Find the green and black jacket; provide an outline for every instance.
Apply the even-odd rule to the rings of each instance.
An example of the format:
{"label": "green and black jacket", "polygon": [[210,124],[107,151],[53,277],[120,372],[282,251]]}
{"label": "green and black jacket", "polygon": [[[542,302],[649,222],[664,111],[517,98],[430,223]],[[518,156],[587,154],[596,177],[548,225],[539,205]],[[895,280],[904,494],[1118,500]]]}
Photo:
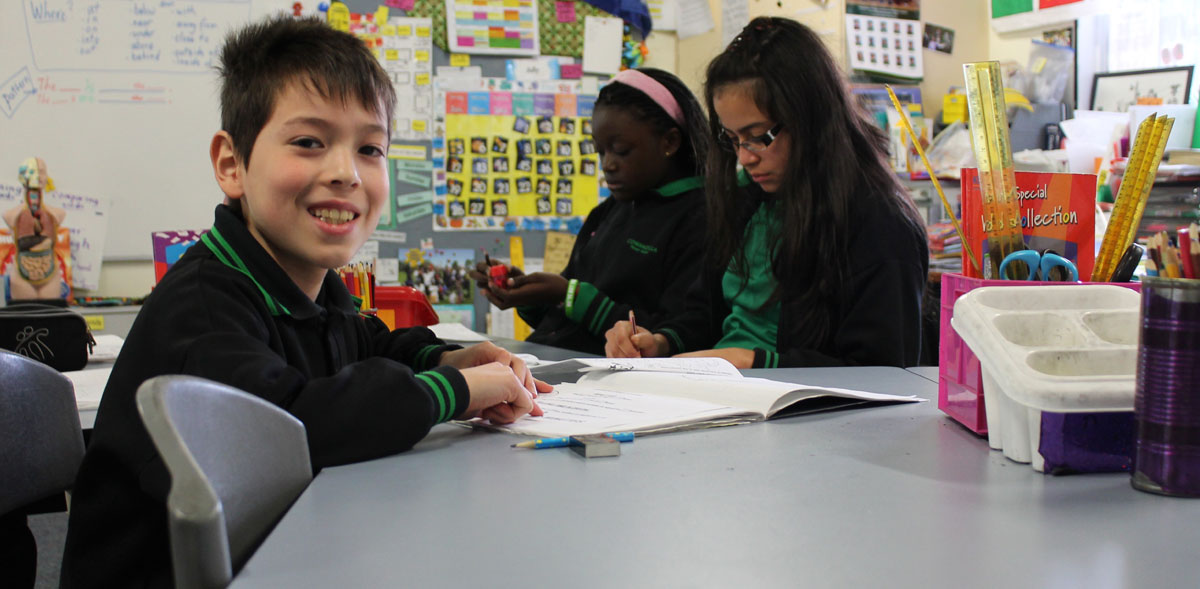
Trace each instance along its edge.
{"label": "green and black jacket", "polygon": [[[924,231],[898,212],[879,204],[883,198],[871,198],[868,192],[852,202],[853,235],[849,236],[847,282],[842,299],[828,302],[827,311],[831,319],[831,335],[815,345],[805,343],[806,325],[799,321],[801,294],[814,283],[814,276],[793,272],[783,275],[776,349],[754,349],[753,368],[860,365],[912,366],[919,364],[921,348],[921,305],[928,269],[928,247]],[[670,346],[669,354],[709,349],[721,339],[724,318],[731,312],[722,292],[723,269],[703,271],[704,276],[694,284],[681,311],[664,320],[653,330],[665,336]],[[740,221],[746,224],[768,196],[755,184],[742,185]]]}
{"label": "green and black jacket", "polygon": [[570,315],[564,305],[520,307],[518,311],[523,319],[535,328],[528,341],[599,355],[604,355],[605,333],[615,322],[627,319],[633,309],[639,327],[653,328],[672,309],[682,305],[688,287],[699,275],[702,260],[704,227],[703,180],[697,176],[669,183],[642,197],[626,201],[610,198],[591,212],[580,230],[563,277],[580,281]]}
{"label": "green and black jacket", "polygon": [[343,283],[330,271],[315,302],[307,297],[254,239],[235,210],[218,205],[213,229],[173,266],[146,301],[128,335],[105,390],[87,452],[75,485],[62,573],[63,587],[170,586],[171,573],[165,500],[171,480],[140,421],[135,405],[135,390],[145,379],[164,374],[190,374],[232,385],[286,409],[305,424],[314,469],[376,458],[407,450],[426,435],[432,426],[462,414],[470,400],[466,383],[457,369],[435,366],[443,352],[450,349],[426,328],[391,331],[378,319],[361,317]]}

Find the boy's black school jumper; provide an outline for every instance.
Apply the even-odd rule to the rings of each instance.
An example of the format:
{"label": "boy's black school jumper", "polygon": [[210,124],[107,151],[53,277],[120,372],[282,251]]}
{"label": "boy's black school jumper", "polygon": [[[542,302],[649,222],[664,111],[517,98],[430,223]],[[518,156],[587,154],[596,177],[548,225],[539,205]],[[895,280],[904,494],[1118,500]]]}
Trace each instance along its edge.
{"label": "boy's black school jumper", "polygon": [[346,288],[333,272],[328,273],[316,302],[309,299],[249,233],[239,212],[220,204],[212,230],[174,265],[148,298],[131,329],[105,389],[90,443],[74,488],[62,574],[63,588],[170,586],[172,581],[165,502],[171,480],[138,416],[134,392],[145,379],[164,374],[190,374],[232,385],[284,408],[305,424],[314,469],[365,460],[408,450],[436,424],[459,415],[469,403],[467,384],[458,369],[436,366],[442,352],[451,349],[423,327],[390,332],[380,320],[360,316]]}
{"label": "boy's black school jumper", "polygon": [[673,308],[682,305],[689,284],[695,280],[701,270],[704,228],[704,199],[702,178],[688,177],[667,184],[638,198],[625,201],[609,198],[589,214],[578,235],[568,265],[561,276],[579,281],[571,313],[563,304],[519,307],[518,312],[534,329],[527,341],[604,356],[605,332],[618,321],[627,320],[632,309],[639,327],[651,328]]}

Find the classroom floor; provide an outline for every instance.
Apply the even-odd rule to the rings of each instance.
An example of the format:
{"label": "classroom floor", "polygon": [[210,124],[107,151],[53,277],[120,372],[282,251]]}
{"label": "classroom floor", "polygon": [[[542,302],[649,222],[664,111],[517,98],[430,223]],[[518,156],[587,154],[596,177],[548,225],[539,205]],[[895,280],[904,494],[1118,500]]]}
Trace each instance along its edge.
{"label": "classroom floor", "polygon": [[29,526],[35,537],[38,549],[38,563],[36,580],[34,585],[36,589],[57,589],[59,585],[59,572],[66,535],[68,516],[66,512],[33,515],[28,518]]}

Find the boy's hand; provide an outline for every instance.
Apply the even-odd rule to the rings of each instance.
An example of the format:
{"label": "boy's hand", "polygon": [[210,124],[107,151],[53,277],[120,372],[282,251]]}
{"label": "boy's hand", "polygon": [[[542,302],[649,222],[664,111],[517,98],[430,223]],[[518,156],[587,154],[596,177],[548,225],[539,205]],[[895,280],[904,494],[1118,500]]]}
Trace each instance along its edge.
{"label": "boy's hand", "polygon": [[[490,269],[494,266],[503,266],[503,263],[488,258],[484,261],[477,262],[474,269],[468,270],[468,277],[475,281],[477,286],[481,289],[487,289],[491,283]],[[522,270],[508,265],[506,272],[508,277],[515,277],[523,275]]]}
{"label": "boy's hand", "polygon": [[522,359],[490,342],[484,342],[470,347],[443,353],[439,361],[439,365],[448,365],[462,370],[495,362],[508,367],[513,374],[530,395],[536,397],[539,392],[548,392],[552,390],[552,386],[533,378],[531,373]]}
{"label": "boy's hand", "polygon": [[607,357],[620,358],[653,357],[663,357],[669,352],[669,344],[664,335],[651,333],[646,328],[637,327],[637,333],[633,333],[633,327],[631,321],[619,321],[605,333],[606,340],[605,351]]}
{"label": "boy's hand", "polygon": [[723,358],[739,369],[748,369],[753,367],[754,357],[754,351],[749,349],[741,348],[722,348],[720,349],[712,349],[678,354],[674,356],[678,358],[697,357],[716,357]]}
{"label": "boy's hand", "polygon": [[509,366],[496,362],[493,362],[460,370],[470,390],[470,400],[467,410],[462,415],[463,420],[479,416],[497,424],[511,423],[527,414],[539,417],[543,412],[533,399],[533,395],[522,384]]}

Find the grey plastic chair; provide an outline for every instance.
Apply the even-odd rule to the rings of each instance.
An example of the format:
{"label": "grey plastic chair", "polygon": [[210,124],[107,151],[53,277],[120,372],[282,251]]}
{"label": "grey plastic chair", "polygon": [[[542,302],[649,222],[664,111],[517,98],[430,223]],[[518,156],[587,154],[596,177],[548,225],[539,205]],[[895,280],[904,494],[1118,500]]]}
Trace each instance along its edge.
{"label": "grey plastic chair", "polygon": [[70,380],[58,371],[42,363],[0,348],[0,521],[4,521],[0,535],[0,545],[6,546],[0,558],[0,582],[15,582],[22,584],[36,573],[37,547],[25,521],[25,506],[60,494],[71,487],[84,454],[84,444],[73,386]]}
{"label": "grey plastic chair", "polygon": [[0,482],[0,513],[6,513],[35,501],[67,490],[73,483],[84,452],[84,445],[73,386],[70,380],[58,371],[42,363],[0,348]]}
{"label": "grey plastic chair", "polygon": [[149,379],[138,388],[137,405],[143,421],[173,480],[167,502],[174,579],[178,588],[225,587],[285,511],[313,478],[304,424],[277,406],[230,386],[196,377],[172,375]]}

